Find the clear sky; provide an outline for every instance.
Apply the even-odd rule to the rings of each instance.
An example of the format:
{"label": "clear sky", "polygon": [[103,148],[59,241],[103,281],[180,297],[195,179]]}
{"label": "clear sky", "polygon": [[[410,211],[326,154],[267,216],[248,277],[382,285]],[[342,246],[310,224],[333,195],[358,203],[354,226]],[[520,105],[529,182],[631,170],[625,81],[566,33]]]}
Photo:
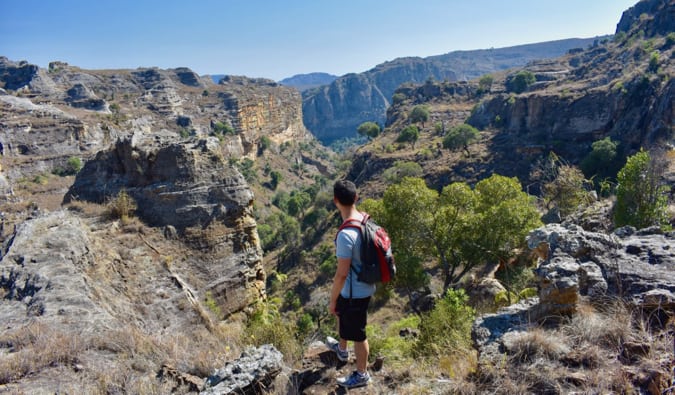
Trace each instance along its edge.
{"label": "clear sky", "polygon": [[0,55],[15,61],[24,60],[45,68],[50,61],[59,60],[86,69],[136,68],[156,66],[161,68],[188,67],[200,74],[229,74],[278,80],[298,74],[313,72],[325,72],[337,75],[365,71],[380,63],[404,56],[430,56],[460,50],[495,48],[569,38],[586,38],[614,33],[623,12],[639,0],[217,0],[0,0]]}

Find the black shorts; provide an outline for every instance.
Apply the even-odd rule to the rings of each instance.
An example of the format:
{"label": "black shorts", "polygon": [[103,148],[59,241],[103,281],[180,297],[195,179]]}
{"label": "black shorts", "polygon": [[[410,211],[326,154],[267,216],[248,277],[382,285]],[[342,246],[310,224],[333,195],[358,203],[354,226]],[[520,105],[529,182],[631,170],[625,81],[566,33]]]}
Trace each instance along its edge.
{"label": "black shorts", "polygon": [[336,305],[336,308],[339,319],[339,335],[342,339],[360,342],[366,340],[367,313],[370,297],[364,298],[356,298],[348,299],[339,295]]}

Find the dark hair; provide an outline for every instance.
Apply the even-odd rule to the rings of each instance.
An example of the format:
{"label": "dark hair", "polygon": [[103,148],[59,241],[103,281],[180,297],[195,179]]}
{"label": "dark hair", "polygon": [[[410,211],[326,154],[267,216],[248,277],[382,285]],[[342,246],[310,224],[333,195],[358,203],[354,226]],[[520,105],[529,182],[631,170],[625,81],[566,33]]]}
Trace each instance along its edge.
{"label": "dark hair", "polygon": [[338,180],[334,185],[334,196],[342,205],[349,206],[354,205],[355,201],[356,201],[357,191],[355,184],[353,182],[346,180]]}

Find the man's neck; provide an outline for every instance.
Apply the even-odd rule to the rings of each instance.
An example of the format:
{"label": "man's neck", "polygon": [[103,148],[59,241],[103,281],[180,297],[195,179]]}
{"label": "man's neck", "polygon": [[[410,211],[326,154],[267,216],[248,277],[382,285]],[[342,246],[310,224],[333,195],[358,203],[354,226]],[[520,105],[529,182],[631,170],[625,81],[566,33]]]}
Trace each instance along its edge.
{"label": "man's neck", "polygon": [[363,218],[361,213],[358,211],[354,205],[351,206],[343,207],[340,211],[342,219],[344,221],[348,219],[356,219],[360,220]]}

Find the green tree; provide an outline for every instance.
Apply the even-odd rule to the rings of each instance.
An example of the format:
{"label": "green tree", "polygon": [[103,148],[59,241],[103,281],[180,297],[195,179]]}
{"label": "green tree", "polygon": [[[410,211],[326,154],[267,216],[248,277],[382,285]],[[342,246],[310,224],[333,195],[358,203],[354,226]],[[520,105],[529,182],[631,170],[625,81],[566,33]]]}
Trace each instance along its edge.
{"label": "green tree", "polygon": [[434,258],[441,270],[445,290],[457,282],[474,267],[487,262],[505,261],[511,257],[514,250],[522,245],[528,232],[541,224],[537,210],[531,197],[523,192],[517,179],[495,175],[479,182],[473,191],[466,183],[454,183],[443,188],[441,193],[427,187],[423,180],[418,178],[404,178],[400,183],[388,187],[383,196],[381,206],[375,206],[375,211],[390,235],[401,270],[408,270],[407,265],[411,265],[410,273],[416,273],[421,262]]}
{"label": "green tree", "polygon": [[301,192],[293,191],[288,202],[288,214],[295,217],[302,217],[304,212],[309,206],[311,202],[311,198],[309,194],[303,191]]}
{"label": "green tree", "polygon": [[479,82],[479,93],[485,93],[485,92],[489,93],[491,89],[491,87],[494,81],[494,77],[491,74],[487,74],[480,77]]}
{"label": "green tree", "polygon": [[662,170],[657,166],[657,162],[652,160],[650,154],[646,151],[641,151],[628,158],[626,164],[619,172],[617,176],[618,183],[616,189],[617,197],[614,214],[614,220],[617,227],[631,225],[640,228],[657,225],[665,229],[670,228],[667,213],[668,199],[667,195],[668,187],[660,183]]}
{"label": "green tree", "polygon": [[429,108],[423,105],[417,105],[412,108],[409,116],[410,122],[416,123],[421,122],[424,129],[424,123],[429,119],[430,115]]}
{"label": "green tree", "polygon": [[399,135],[396,141],[399,142],[411,142],[413,149],[416,142],[419,138],[419,129],[414,125],[409,125],[402,130]]}
{"label": "green tree", "polygon": [[448,131],[443,140],[443,147],[447,149],[454,150],[462,148],[469,154],[468,145],[477,140],[480,135],[480,132],[472,126],[467,124],[463,124],[454,127]]}
{"label": "green tree", "polygon": [[276,190],[279,184],[283,178],[281,173],[278,171],[274,170],[270,172],[270,175],[271,179],[270,183],[272,190]]}
{"label": "green tree", "polygon": [[619,142],[611,140],[610,136],[603,139],[593,142],[591,146],[592,150],[580,163],[581,169],[586,177],[599,180],[609,178],[614,178],[617,172],[620,167]]}
{"label": "green tree", "polygon": [[522,70],[513,75],[508,77],[506,81],[506,87],[508,92],[522,93],[531,85],[536,81],[535,75],[531,72],[526,70]]}
{"label": "green tree", "polygon": [[381,130],[379,125],[375,122],[367,121],[369,122],[364,122],[358,126],[357,131],[359,135],[365,136],[371,139],[377,137],[380,133]]}

